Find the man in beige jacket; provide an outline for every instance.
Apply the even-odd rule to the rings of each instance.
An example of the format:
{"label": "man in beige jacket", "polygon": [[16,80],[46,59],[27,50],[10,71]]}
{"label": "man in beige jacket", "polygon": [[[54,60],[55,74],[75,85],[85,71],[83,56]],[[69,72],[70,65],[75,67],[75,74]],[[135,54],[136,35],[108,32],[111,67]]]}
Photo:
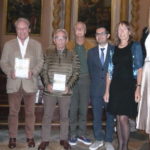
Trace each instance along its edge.
{"label": "man in beige jacket", "polygon": [[[33,137],[35,118],[34,112],[34,108],[35,98],[38,86],[37,85],[37,79],[38,75],[40,72],[43,65],[43,55],[41,45],[40,43],[34,40],[29,37],[30,27],[29,29],[30,24],[28,20],[24,18],[19,18],[15,23],[17,38],[9,41],[5,43],[2,54],[1,59],[1,67],[3,71],[7,76],[7,87],[6,85],[8,95],[9,109],[8,123],[9,129],[9,138],[10,136],[8,147],[12,149],[16,147],[16,141],[18,125],[18,115],[20,108],[22,98],[24,100],[25,110],[25,130],[27,139],[28,147],[34,147],[35,145],[34,139]],[[19,65],[19,67],[16,66]]]}

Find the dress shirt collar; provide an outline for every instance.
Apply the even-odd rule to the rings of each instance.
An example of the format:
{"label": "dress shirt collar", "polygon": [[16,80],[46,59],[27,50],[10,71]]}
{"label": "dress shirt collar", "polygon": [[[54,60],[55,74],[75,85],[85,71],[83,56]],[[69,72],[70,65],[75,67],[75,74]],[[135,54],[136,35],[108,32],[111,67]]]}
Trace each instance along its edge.
{"label": "dress shirt collar", "polygon": [[23,59],[25,57],[27,46],[29,41],[29,37],[26,38],[23,44],[22,44],[21,40],[17,37],[18,43],[19,43],[20,51]]}
{"label": "dress shirt collar", "polygon": [[22,44],[21,40],[18,38],[18,37],[17,35],[17,39],[19,43],[19,46],[21,43],[22,47],[24,45],[27,45],[29,41],[29,36],[24,40],[24,44]]}
{"label": "dress shirt collar", "polygon": [[99,50],[101,50],[101,48],[105,48],[104,52],[106,49],[107,51],[108,44],[109,43],[105,44],[105,46],[98,45]]}

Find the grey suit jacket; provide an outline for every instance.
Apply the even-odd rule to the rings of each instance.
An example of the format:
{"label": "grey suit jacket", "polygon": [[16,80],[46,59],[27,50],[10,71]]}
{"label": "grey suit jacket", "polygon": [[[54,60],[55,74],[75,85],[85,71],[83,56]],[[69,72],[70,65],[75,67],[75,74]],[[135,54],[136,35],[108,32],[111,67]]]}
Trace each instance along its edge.
{"label": "grey suit jacket", "polygon": [[20,78],[12,79],[11,76],[10,77],[12,71],[14,71],[15,63],[15,58],[19,58],[20,59],[22,58],[19,46],[18,40],[16,39],[11,40],[5,43],[2,54],[0,63],[2,71],[7,75],[7,83],[6,87],[7,89],[7,93],[13,93],[18,91],[21,86],[27,93],[32,93],[37,91],[38,85],[37,78],[42,68],[43,64],[43,54],[41,44],[35,40],[29,38],[29,42],[27,46],[26,53],[24,58],[29,58],[30,60],[30,71],[32,71],[33,75],[31,79],[22,79]]}

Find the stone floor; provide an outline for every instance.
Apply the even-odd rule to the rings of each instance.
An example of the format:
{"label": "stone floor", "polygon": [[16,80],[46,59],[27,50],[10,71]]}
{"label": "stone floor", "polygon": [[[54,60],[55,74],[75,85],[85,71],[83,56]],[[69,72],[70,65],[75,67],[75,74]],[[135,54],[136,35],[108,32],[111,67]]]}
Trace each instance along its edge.
{"label": "stone floor", "polygon": [[[129,150],[150,150],[150,147],[148,143],[148,136],[144,133],[140,131],[135,131],[137,132],[131,132],[129,144]],[[59,138],[59,128],[54,127],[53,129],[52,127],[52,135],[51,139],[52,141],[47,150],[63,150],[63,148],[58,144]],[[23,127],[22,129],[21,127],[18,132],[17,144],[17,148],[13,149],[16,150],[27,150],[29,149],[26,144],[26,140]],[[5,126],[5,128],[0,128],[0,150],[8,150],[7,143],[8,145],[8,131]],[[37,150],[37,148],[40,142],[40,135],[41,129],[40,127],[36,127],[35,134],[36,147],[34,148],[30,148],[30,150]],[[72,150],[88,150],[88,146],[86,146],[80,143],[79,142],[76,146],[72,147]],[[94,141],[92,129],[90,128],[88,128],[87,133],[88,138],[89,138],[93,141]],[[114,137],[113,144],[115,148],[115,150],[117,150],[117,141],[116,134],[115,132]],[[98,149],[101,150],[105,150],[105,147],[102,147]]]}

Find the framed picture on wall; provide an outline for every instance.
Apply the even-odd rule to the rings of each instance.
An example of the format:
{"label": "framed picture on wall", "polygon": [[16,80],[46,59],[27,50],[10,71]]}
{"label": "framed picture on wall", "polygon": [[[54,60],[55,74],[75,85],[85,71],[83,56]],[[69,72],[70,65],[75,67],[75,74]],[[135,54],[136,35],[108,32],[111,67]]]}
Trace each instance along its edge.
{"label": "framed picture on wall", "polygon": [[[118,0],[75,0],[71,2],[70,7],[71,11],[71,15],[70,15],[71,19],[71,22],[70,29],[73,30],[75,25],[77,21],[81,21],[85,23],[87,28],[86,37],[91,38],[91,39],[95,38],[95,34],[96,28],[100,27],[101,26],[105,26],[111,33],[113,26],[114,28],[114,19],[116,24],[116,11],[118,14],[118,9],[113,9],[117,6],[119,9],[118,5],[120,5],[119,1],[118,3]],[[69,32],[71,39],[74,39],[74,34],[73,36],[72,32]],[[68,17],[67,17],[68,15],[65,16],[65,21],[68,22],[70,21],[66,19],[70,17]],[[65,1],[70,1],[68,0],[67,0]],[[66,7],[68,7],[67,5]],[[73,16],[72,18],[71,16]]]}
{"label": "framed picture on wall", "polygon": [[6,5],[7,9],[6,22],[6,34],[11,34],[15,33],[15,29],[14,24],[16,20],[20,17],[22,17],[27,18],[30,22],[31,34],[40,34],[41,32],[41,16],[42,4],[42,0],[7,0],[7,4]]}
{"label": "framed picture on wall", "polygon": [[111,28],[111,0],[79,0],[78,9],[78,20],[83,21],[87,26],[87,37],[95,37],[95,32],[96,28],[100,26],[105,26],[110,32]]}

